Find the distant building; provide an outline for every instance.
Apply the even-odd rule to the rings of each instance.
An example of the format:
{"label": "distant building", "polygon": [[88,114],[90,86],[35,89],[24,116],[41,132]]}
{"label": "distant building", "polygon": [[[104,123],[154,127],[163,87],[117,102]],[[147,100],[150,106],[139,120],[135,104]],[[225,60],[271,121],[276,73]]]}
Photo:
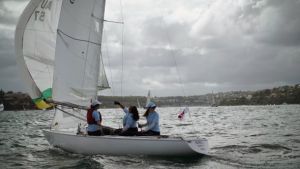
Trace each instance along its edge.
{"label": "distant building", "polygon": [[249,100],[251,100],[253,96],[251,95],[247,95],[246,99]]}

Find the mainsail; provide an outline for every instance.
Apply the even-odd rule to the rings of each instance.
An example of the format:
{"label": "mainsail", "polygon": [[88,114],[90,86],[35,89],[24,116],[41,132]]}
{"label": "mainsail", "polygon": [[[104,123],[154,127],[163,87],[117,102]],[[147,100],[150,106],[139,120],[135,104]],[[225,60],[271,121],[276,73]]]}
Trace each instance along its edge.
{"label": "mainsail", "polygon": [[103,28],[104,12],[105,0],[31,0],[24,11],[19,20],[16,30],[15,38],[17,62],[27,87],[27,91],[35,102],[38,108],[42,109],[50,107],[42,100],[51,97],[56,101],[65,102],[86,106],[89,104],[90,100],[96,98],[98,89],[104,89],[109,87],[105,72],[101,55],[101,44]]}

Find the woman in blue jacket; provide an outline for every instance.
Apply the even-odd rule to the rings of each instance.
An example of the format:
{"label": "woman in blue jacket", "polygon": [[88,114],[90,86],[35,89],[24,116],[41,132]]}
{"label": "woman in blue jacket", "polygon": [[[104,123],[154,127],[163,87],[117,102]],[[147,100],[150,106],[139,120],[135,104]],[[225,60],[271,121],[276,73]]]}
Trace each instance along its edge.
{"label": "woman in blue jacket", "polygon": [[146,127],[146,129],[138,134],[142,136],[160,135],[159,120],[159,115],[155,110],[156,106],[155,103],[151,102],[150,102],[146,105],[145,109],[147,109],[144,115],[146,117],[147,121],[147,123],[145,124],[139,124],[138,126],[139,128]]}
{"label": "woman in blue jacket", "polygon": [[136,106],[130,106],[128,109],[119,102],[117,101],[115,101],[114,104],[120,106],[120,108],[122,108],[125,114],[123,118],[123,128],[116,131],[117,134],[124,136],[132,136],[137,135],[138,131],[137,124],[138,119],[139,121],[139,116],[138,111]]}

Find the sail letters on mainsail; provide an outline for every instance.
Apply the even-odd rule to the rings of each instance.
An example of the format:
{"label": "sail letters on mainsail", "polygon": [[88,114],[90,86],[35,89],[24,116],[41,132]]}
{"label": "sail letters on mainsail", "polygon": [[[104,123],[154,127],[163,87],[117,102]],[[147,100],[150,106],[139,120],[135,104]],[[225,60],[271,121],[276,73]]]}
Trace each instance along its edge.
{"label": "sail letters on mainsail", "polygon": [[49,0],[43,0],[43,2],[41,4],[41,8],[43,9],[47,9],[47,7],[50,11],[51,10],[52,2],[52,0],[47,1]]}
{"label": "sail letters on mainsail", "polygon": [[74,4],[76,0],[70,0],[70,3],[73,4]]}
{"label": "sail letters on mainsail", "polygon": [[35,10],[34,15],[35,13],[34,17],[35,15],[35,20],[38,21],[44,22],[45,20],[46,11],[44,10],[49,10],[50,12],[52,5],[52,0],[48,1],[49,0],[43,0],[40,6],[41,10]]}

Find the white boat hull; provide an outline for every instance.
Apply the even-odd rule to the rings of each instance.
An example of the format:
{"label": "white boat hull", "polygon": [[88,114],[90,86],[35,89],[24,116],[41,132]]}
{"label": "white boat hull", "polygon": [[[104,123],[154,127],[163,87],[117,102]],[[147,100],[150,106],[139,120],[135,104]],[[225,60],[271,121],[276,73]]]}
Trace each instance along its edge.
{"label": "white boat hull", "polygon": [[65,150],[71,152],[75,153],[92,155],[96,154],[111,155],[143,155],[176,156],[207,154],[208,148],[208,143],[206,139],[201,139],[185,140],[179,137],[175,138],[168,138],[152,136],[144,137],[137,137],[115,136],[90,136],[70,134],[65,133],[56,131],[50,131],[44,130],[44,134],[49,143],[54,146]]}

